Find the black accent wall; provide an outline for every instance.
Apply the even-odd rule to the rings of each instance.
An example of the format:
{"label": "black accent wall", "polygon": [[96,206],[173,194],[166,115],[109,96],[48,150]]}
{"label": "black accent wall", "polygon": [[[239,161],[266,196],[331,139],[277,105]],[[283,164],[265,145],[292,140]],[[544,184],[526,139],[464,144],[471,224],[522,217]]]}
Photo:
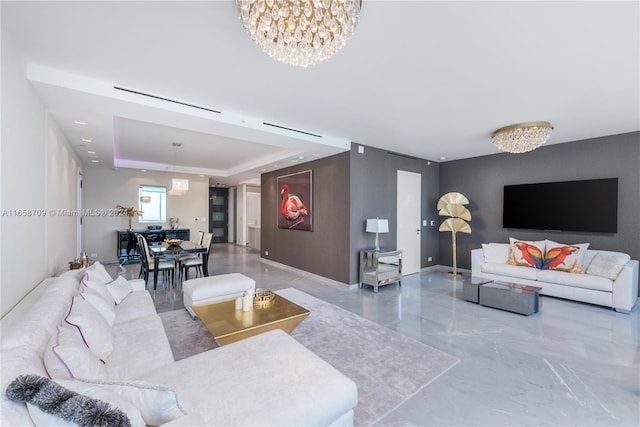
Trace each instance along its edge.
{"label": "black accent wall", "polygon": [[[509,237],[530,240],[553,240],[563,243],[590,243],[590,248],[617,251],[628,253],[632,259],[640,259],[640,132],[629,133],[574,142],[544,146],[531,152],[522,154],[511,154],[505,153],[442,163],[440,167],[440,194],[458,190],[470,199],[468,207],[472,215],[472,235],[457,234],[457,263],[460,268],[470,268],[470,251],[488,242],[508,242]],[[559,232],[555,231],[508,229],[502,228],[503,185],[605,178],[619,177],[618,198],[618,233]],[[451,242],[442,234],[440,241],[440,265],[452,265]],[[580,215],[580,212],[558,212],[558,215]]]}

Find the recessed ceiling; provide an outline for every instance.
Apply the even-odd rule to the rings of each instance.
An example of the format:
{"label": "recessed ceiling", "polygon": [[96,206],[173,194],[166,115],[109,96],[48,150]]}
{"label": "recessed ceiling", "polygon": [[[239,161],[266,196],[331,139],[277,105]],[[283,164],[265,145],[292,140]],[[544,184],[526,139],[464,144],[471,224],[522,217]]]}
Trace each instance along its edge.
{"label": "recessed ceiling", "polygon": [[[127,119],[117,118],[116,126],[118,133],[115,137],[117,141],[130,140],[136,143],[126,143],[119,145],[117,158],[143,163],[147,162],[182,168],[188,167],[224,170],[231,164],[237,165],[247,161],[246,154],[242,151],[249,150],[253,156],[260,157],[267,156],[277,148],[269,145],[243,141],[214,135],[150,123]],[[174,142],[182,145],[178,147],[172,146]],[[237,146],[242,146],[244,150],[236,150]]]}
{"label": "recessed ceiling", "polygon": [[[258,48],[243,30],[234,1],[190,2],[2,2],[2,38],[9,37],[23,54],[32,85],[73,146],[89,165],[88,150],[95,151],[100,161],[96,167],[137,167],[141,163],[164,168],[175,165],[171,142],[182,139],[175,166],[189,173],[206,173],[216,182],[236,183],[257,178],[261,170],[282,167],[301,156],[306,160],[342,152],[355,142],[431,160],[451,160],[499,153],[490,141],[493,130],[513,123],[546,120],[556,127],[548,145],[640,130],[640,13],[637,1],[496,2],[364,1],[359,26],[347,45],[332,58],[309,68],[291,67],[272,60]],[[114,85],[222,112],[218,113],[115,90]],[[270,123],[321,136],[314,137],[265,125]],[[73,124],[74,119],[87,121],[85,126]]]}

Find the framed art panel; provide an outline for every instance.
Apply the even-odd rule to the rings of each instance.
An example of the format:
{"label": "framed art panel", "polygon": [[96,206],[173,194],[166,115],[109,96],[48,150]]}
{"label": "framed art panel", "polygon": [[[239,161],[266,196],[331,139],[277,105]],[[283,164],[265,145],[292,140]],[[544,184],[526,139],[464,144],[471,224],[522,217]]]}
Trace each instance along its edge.
{"label": "framed art panel", "polygon": [[313,231],[313,205],[312,182],[312,170],[277,177],[277,187],[279,191],[279,198],[278,203],[277,224],[278,228],[308,231]]}

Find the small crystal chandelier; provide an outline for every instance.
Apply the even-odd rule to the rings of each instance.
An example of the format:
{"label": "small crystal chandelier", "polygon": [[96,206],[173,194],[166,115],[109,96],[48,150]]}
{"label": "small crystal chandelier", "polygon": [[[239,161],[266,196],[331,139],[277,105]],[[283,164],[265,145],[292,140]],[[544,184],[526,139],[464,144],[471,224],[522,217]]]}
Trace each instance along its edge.
{"label": "small crystal chandelier", "polygon": [[553,128],[549,122],[543,121],[535,122],[517,124],[501,128],[495,131],[492,137],[494,143],[500,150],[512,153],[523,153],[531,151],[537,148],[546,142],[549,138],[553,130]]}
{"label": "small crystal chandelier", "polygon": [[356,28],[361,8],[361,0],[236,0],[244,28],[260,48],[275,59],[286,64],[305,67],[327,59],[344,46]]}

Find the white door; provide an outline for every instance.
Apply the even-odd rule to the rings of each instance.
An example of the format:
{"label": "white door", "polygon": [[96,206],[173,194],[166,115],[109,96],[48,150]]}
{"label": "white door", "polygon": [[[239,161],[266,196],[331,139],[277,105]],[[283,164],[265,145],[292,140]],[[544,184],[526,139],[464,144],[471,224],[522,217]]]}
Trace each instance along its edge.
{"label": "white door", "polygon": [[420,211],[421,203],[421,174],[399,170],[397,173],[397,249],[403,251],[402,270],[402,275],[409,275],[420,271],[421,249],[421,215]]}

